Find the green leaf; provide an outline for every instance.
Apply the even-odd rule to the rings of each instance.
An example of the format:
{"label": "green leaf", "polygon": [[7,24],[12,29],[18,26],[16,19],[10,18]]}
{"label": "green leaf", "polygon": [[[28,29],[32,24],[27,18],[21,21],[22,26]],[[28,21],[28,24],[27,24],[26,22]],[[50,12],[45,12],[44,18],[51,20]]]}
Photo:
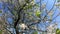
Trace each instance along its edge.
{"label": "green leaf", "polygon": [[56,34],[60,34],[60,29],[57,29],[56,32]]}
{"label": "green leaf", "polygon": [[36,16],[39,17],[41,13],[38,9],[35,13]]}
{"label": "green leaf", "polygon": [[29,12],[29,16],[33,15],[32,14],[32,12]]}
{"label": "green leaf", "polygon": [[39,32],[35,31],[31,34],[39,34],[37,33]]}
{"label": "green leaf", "polygon": [[1,9],[0,12],[1,13],[2,13]]}
{"label": "green leaf", "polygon": [[0,34],[2,34],[2,30],[0,30]]}

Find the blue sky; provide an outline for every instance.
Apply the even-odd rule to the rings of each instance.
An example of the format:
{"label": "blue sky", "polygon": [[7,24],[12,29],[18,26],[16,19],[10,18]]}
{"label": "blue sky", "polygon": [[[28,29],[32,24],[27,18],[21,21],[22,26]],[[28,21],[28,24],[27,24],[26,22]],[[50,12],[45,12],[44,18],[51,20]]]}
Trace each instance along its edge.
{"label": "blue sky", "polygon": [[[53,5],[55,0],[42,0],[42,3],[47,3],[46,7],[47,10],[50,10],[51,9]],[[59,15],[56,19],[56,21],[60,22],[60,17]],[[55,13],[56,11],[55,16],[56,16],[59,12],[58,8],[57,10],[56,8]],[[2,8],[2,4],[4,4],[0,2],[0,11]],[[10,22],[12,21],[12,17],[10,20],[10,18],[6,19]],[[36,2],[40,2],[40,0],[36,0]],[[7,8],[5,8],[4,11],[7,11]],[[59,29],[60,27],[59,25],[60,25],[59,23],[58,25]],[[0,15],[1,17],[1,13]],[[47,1],[48,1],[49,2],[47,2]]]}
{"label": "blue sky", "polygon": [[[53,5],[55,0],[42,0],[42,3],[47,3],[46,7],[47,10],[50,10],[51,9]],[[60,20],[60,16],[56,17],[58,18],[55,18],[58,24],[58,26],[56,27],[60,28],[60,22],[59,24]],[[57,9],[59,8],[55,8],[54,10],[55,14],[54,14],[53,18],[58,14],[60,10]],[[12,18],[7,18],[7,21],[11,23],[9,24],[12,24],[13,20]],[[2,3],[0,3],[0,11],[2,8]],[[7,7],[3,10],[6,11],[7,11]],[[40,2],[40,0],[36,0],[36,2]],[[39,27],[44,27],[42,26],[41,26]],[[41,29],[44,30],[44,28]],[[0,16],[2,15],[1,13]],[[48,1],[49,2],[47,2],[47,1]],[[41,25],[42,25],[42,24],[41,23]]]}
{"label": "blue sky", "polygon": [[[4,10],[3,11],[1,14],[0,12],[0,16],[2,16],[2,13],[8,13],[10,17],[11,15],[12,17],[12,15],[7,8],[7,4],[5,5],[1,2],[0,3],[0,10]],[[12,18],[8,17],[7,20],[11,25],[13,21],[13,19]],[[3,4],[5,7],[6,8],[3,8]]]}
{"label": "blue sky", "polygon": [[[46,7],[47,10],[49,11],[53,6],[55,0],[42,0],[42,3],[47,3]],[[60,10],[59,9],[54,7],[54,13],[55,13],[53,17],[53,18],[58,14]],[[58,17],[54,19],[57,21],[58,25],[57,27],[60,28],[60,22],[59,24],[60,20],[60,16],[58,16]],[[39,2],[41,0],[36,0],[36,2]],[[58,0],[56,0],[55,4],[57,1]],[[49,2],[47,2],[47,1],[48,1]]]}
{"label": "blue sky", "polygon": [[[47,10],[50,10],[51,9],[53,5],[55,0],[42,0],[42,3],[47,3],[46,7]],[[56,19],[56,20],[58,24],[58,26],[56,27],[60,28],[60,22],[59,24],[60,20],[60,16],[59,15]],[[58,14],[60,10],[57,9],[59,8],[55,8],[54,11],[55,13],[53,17],[54,17]],[[12,23],[13,21],[12,22],[13,19],[12,18],[8,18],[7,21]],[[0,11],[2,8],[2,3],[0,3]],[[36,2],[39,2],[41,0],[36,0]],[[7,8],[6,8],[3,10],[7,10]],[[48,1],[49,2],[47,2],[47,1]],[[0,15],[1,15],[1,14],[0,13]]]}

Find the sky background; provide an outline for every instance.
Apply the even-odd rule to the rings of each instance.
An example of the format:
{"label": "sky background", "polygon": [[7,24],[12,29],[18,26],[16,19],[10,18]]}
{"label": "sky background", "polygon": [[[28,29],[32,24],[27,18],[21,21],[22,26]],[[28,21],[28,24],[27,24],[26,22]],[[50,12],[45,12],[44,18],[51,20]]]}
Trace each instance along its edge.
{"label": "sky background", "polygon": [[[47,3],[46,8],[49,11],[53,6],[55,0],[42,0],[42,3]],[[2,2],[0,2],[0,10],[2,10],[3,9],[3,14],[5,11],[8,11],[9,14],[11,14],[7,8],[7,7],[5,7],[5,9],[4,10],[2,5],[4,4]],[[57,7],[54,7],[54,12],[55,13],[53,17],[54,18],[60,11]],[[60,16],[58,16],[57,18],[55,18],[56,22],[58,23],[58,26],[57,27],[60,28]],[[7,18],[7,20],[9,23],[12,24],[13,20],[12,18]],[[40,0],[35,0],[35,2],[39,2],[40,3]],[[0,16],[2,16],[2,13],[0,13]],[[10,30],[14,30],[14,29],[10,29]],[[56,1],[55,3],[57,3],[57,0]],[[43,26],[40,26],[40,27],[43,27]],[[44,28],[41,28],[44,29]],[[6,6],[7,6],[7,5]],[[41,24],[42,25],[42,24]]]}
{"label": "sky background", "polygon": [[[49,11],[53,6],[55,0],[42,0],[42,3],[47,3],[46,7],[47,10]],[[59,15],[60,9],[57,8],[59,7],[54,7],[54,13],[55,13],[53,17],[54,18],[58,13]],[[59,16],[56,18],[55,19],[58,24],[58,26],[56,27],[60,28],[60,16]],[[39,2],[41,0],[36,0],[36,2]],[[55,3],[57,3],[57,0],[56,1]],[[47,2],[47,1],[48,1],[49,2]]]}
{"label": "sky background", "polygon": [[[47,3],[46,8],[49,11],[53,6],[55,0],[42,0],[42,3]],[[54,14],[53,19],[60,11],[58,8],[54,7],[54,13],[56,13]],[[57,21],[58,25],[57,27],[60,28],[60,16],[57,17],[57,18],[54,19]],[[7,18],[7,21],[10,22],[12,24],[13,20],[12,18]],[[2,5],[4,4],[2,2],[0,2],[0,10],[2,10],[2,8],[3,6]],[[3,9],[4,12],[3,13],[8,10],[8,13],[12,14],[9,12],[9,10],[7,9],[7,7],[5,7],[5,9]],[[35,0],[35,2],[40,2],[40,0]],[[2,16],[2,14],[0,13],[0,16]],[[55,3],[57,3],[57,0],[56,1]],[[6,5],[7,6],[7,5]]]}

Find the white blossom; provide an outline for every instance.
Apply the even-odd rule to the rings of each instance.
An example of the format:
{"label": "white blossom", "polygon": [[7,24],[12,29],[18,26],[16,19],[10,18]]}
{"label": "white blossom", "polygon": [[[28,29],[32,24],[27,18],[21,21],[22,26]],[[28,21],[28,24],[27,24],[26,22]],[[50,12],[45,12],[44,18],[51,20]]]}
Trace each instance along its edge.
{"label": "white blossom", "polygon": [[27,26],[24,24],[19,24],[19,25],[21,29],[25,29]]}

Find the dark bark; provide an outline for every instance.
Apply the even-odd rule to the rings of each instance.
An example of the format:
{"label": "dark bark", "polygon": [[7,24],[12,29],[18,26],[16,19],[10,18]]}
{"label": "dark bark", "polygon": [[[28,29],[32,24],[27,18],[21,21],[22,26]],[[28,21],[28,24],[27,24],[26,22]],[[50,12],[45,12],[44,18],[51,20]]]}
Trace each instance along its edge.
{"label": "dark bark", "polygon": [[21,9],[19,6],[20,9],[18,11],[18,18],[14,24],[14,29],[15,27],[16,34],[19,34],[19,32],[16,27],[20,19],[20,15],[21,15],[20,13],[23,9],[24,6],[25,8],[26,4],[25,4]]}

